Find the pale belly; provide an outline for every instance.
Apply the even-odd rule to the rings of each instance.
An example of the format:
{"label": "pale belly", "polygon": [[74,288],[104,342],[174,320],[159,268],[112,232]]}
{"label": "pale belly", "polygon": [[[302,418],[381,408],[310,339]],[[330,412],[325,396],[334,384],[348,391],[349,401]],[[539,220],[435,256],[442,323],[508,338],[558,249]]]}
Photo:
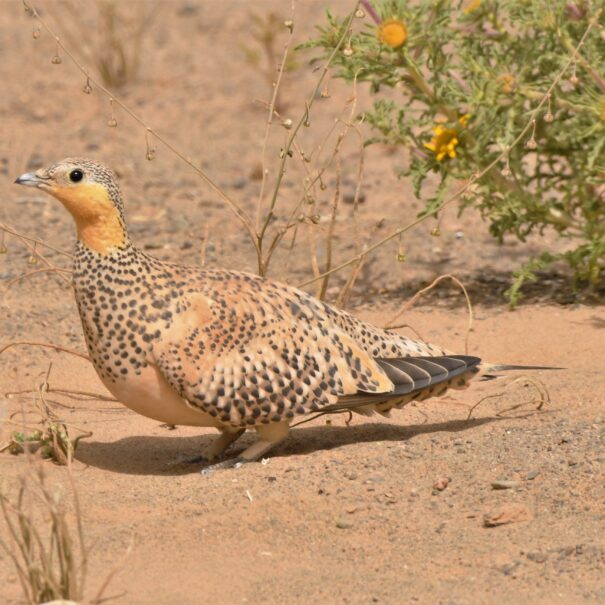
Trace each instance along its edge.
{"label": "pale belly", "polygon": [[218,427],[222,426],[216,419],[201,410],[192,407],[173,390],[156,367],[150,364],[141,370],[140,376],[132,373],[122,380],[115,382],[101,378],[107,389],[124,405],[139,414],[167,424],[197,426],[207,426]]}

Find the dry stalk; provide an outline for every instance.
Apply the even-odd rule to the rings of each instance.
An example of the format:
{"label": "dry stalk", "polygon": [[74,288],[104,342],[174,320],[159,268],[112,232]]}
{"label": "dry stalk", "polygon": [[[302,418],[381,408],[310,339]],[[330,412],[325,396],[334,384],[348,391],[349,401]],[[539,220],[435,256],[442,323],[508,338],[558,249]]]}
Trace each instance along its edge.
{"label": "dry stalk", "polygon": [[292,153],[292,149],[301,128],[310,124],[310,113],[332,62],[349,35],[349,29],[354,18],[357,2],[355,2],[355,6],[345,20],[344,32],[330,55],[321,69],[320,74],[315,87],[305,104],[305,109],[300,117],[292,126],[281,153],[281,158],[268,210],[257,236],[257,247],[260,252],[259,259],[259,274],[265,276],[268,264],[263,254],[263,243],[266,232],[273,218],[285,171],[286,162]]}
{"label": "dry stalk", "polygon": [[24,273],[14,278],[5,284],[5,288],[8,290],[16,283],[23,280],[31,277],[37,274],[46,273],[63,273],[72,274],[71,270],[55,267],[53,268],[43,268]]}
{"label": "dry stalk", "polygon": [[[44,467],[29,455],[27,471],[19,477],[16,500],[12,501],[4,491],[0,491],[0,512],[4,520],[5,530],[0,535],[0,546],[14,566],[27,605],[38,605],[44,602],[67,599],[81,602],[85,598],[89,556],[91,548],[86,545],[82,512],[71,466],[66,467],[73,504],[73,513],[69,514],[64,499],[48,487]],[[106,577],[94,599],[88,602],[96,604],[101,603],[108,584],[118,569],[118,565]],[[34,503],[38,504],[38,512],[34,511]]]}
{"label": "dry stalk", "polygon": [[7,344],[0,348],[0,355],[10,348],[16,346],[32,346],[36,347],[49,348],[75,356],[85,360],[90,361],[89,357],[72,349],[51,343],[44,343],[28,341],[15,341]]}
{"label": "dry stalk", "polygon": [[[272,256],[285,234],[301,222],[300,209],[306,201],[309,205],[306,215],[302,215],[302,220],[308,224],[311,230],[310,237],[310,250],[311,268],[316,275],[320,273],[317,251],[318,239],[313,228],[318,222],[316,218],[317,194],[316,188],[318,183],[322,191],[326,188],[323,178],[328,169],[335,163],[336,184],[326,242],[326,271],[331,267],[332,245],[340,196],[341,170],[341,148],[349,131],[352,127],[358,135],[360,143],[360,157],[358,169],[358,178],[355,192],[353,217],[356,233],[358,233],[357,211],[362,182],[363,168],[363,141],[360,133],[354,122],[357,108],[357,75],[354,80],[353,95],[346,102],[340,116],[335,119],[332,126],[320,145],[316,146],[307,156],[295,138],[292,142],[292,146],[296,153],[306,174],[305,182],[301,198],[292,210],[285,224],[274,236],[265,257],[265,270],[267,270]],[[338,133],[336,142],[328,159],[313,172],[309,166],[312,157],[317,153],[315,164],[319,164],[322,152],[327,145],[329,138],[334,132],[339,124],[344,128]],[[318,286],[317,296],[323,298],[327,289],[328,279]],[[280,117],[278,112],[274,109],[275,116]],[[347,118],[342,117],[345,112],[349,114]]]}
{"label": "dry stalk", "polygon": [[428,342],[414,327],[409,324],[396,324],[387,329],[391,331],[402,329],[409,329],[416,337],[419,341],[424,342]]}
{"label": "dry stalk", "polygon": [[349,410],[332,410],[330,411],[326,411],[320,412],[309,417],[299,421],[294,424],[290,425],[292,429],[293,428],[300,425],[308,423],[319,418],[323,416],[330,416],[335,415],[346,414],[347,418],[345,420],[346,427],[350,426],[353,417],[353,413]]}
{"label": "dry stalk", "polygon": [[[359,143],[359,157],[358,170],[353,202],[353,226],[354,238],[359,247],[358,252],[364,252],[366,244],[362,242],[359,223],[359,201],[363,182],[364,168],[364,147],[363,138],[359,129],[356,125],[351,125],[358,137]],[[366,256],[361,256],[358,262],[353,267],[349,277],[340,291],[335,304],[340,307],[345,307],[347,303],[353,287],[358,278],[365,263]],[[357,77],[355,77],[353,84],[355,99],[356,97]]]}
{"label": "dry stalk", "polygon": [[[332,262],[332,253],[334,233],[337,215],[341,194],[340,190],[341,182],[341,161],[339,152],[336,160],[335,185],[330,220],[327,231],[325,244],[326,254],[326,258],[325,267],[326,271],[330,269]],[[321,301],[324,299],[327,291],[330,275],[327,275],[321,282],[318,297]],[[339,138],[339,145],[344,135]]]}
{"label": "dry stalk", "polygon": [[65,268],[59,267],[47,259],[44,254],[37,249],[37,246],[40,245],[53,251],[71,258],[71,255],[40,240],[23,235],[15,229],[0,222],[0,229],[5,233],[7,233],[17,238],[21,243],[25,247],[29,250],[31,257],[36,263],[39,258],[46,266],[45,270],[36,270],[23,274],[12,280],[6,286],[7,289],[21,279],[43,271],[48,271],[57,273],[66,284],[71,284],[71,279],[64,276],[62,273],[71,273],[71,271]]}
{"label": "dry stalk", "polygon": [[436,278],[431,284],[420,290],[408,301],[402,306],[398,312],[389,319],[383,327],[386,329],[395,329],[394,323],[406,312],[426,293],[434,288],[442,281],[446,279],[451,279],[454,283],[460,287],[465,297],[468,311],[468,322],[465,337],[465,354],[468,354],[469,348],[469,337],[472,330],[474,314],[472,305],[467,290],[461,281],[451,274],[445,274]]}
{"label": "dry stalk", "polygon": [[321,274],[321,270],[317,254],[317,250],[318,246],[317,237],[314,231],[311,231],[309,238],[310,259],[311,267],[314,275],[318,276]]}
{"label": "dry stalk", "polygon": [[[361,255],[356,265],[354,265],[349,277],[341,289],[335,302],[335,306],[343,308],[347,305],[352,289],[358,278],[363,268],[367,258],[365,255]],[[363,252],[364,248],[362,245],[361,251]]]}
{"label": "dry stalk", "polygon": [[[51,388],[49,385],[45,394],[45,402],[50,405],[71,411],[86,411],[102,413],[109,412],[124,412],[128,409],[123,406],[119,406],[96,408],[81,406],[70,405],[64,402],[49,398],[48,396],[54,394],[78,402],[84,402],[99,401],[113,403],[119,403],[114,397],[82,391],[58,388]],[[31,396],[31,389],[24,390],[10,391],[4,393],[5,399],[21,398],[26,395]]]}
{"label": "dry stalk", "polygon": [[[32,464],[29,475],[20,477],[16,503],[12,503],[4,493],[0,492],[0,508],[8,533],[8,541],[0,536],[0,545],[13,563],[25,598],[28,605],[36,605],[59,598],[71,599],[79,601],[83,596],[86,567],[86,552],[83,548],[79,554],[83,564],[78,564],[72,536],[66,520],[67,514],[64,506],[59,499],[52,494],[46,484],[44,472],[41,466]],[[31,511],[32,501],[38,501],[50,520],[50,535],[47,539],[43,523]],[[76,516],[80,514],[79,507],[76,503]]]}
{"label": "dry stalk", "polygon": [[466,419],[469,420],[473,418],[473,412],[487,400],[503,397],[510,388],[517,384],[521,383],[525,386],[531,385],[538,394],[538,398],[533,398],[497,411],[495,416],[501,417],[511,412],[536,404],[535,411],[540,411],[545,405],[549,405],[551,401],[550,395],[545,385],[533,377],[523,376],[519,376],[510,382],[505,386],[503,391],[485,396],[478,401],[470,408]]}
{"label": "dry stalk", "polygon": [[138,7],[133,15],[127,15],[124,7],[128,8],[128,3],[120,3],[116,0],[95,0],[98,16],[96,30],[96,39],[90,37],[90,25],[84,18],[79,6],[72,2],[55,2],[55,10],[61,10],[60,22],[69,26],[64,28],[64,36],[72,47],[78,49],[80,56],[94,64],[105,85],[120,88],[136,79],[139,71],[143,38],[150,25],[157,17],[161,5],[149,3],[144,8]]}
{"label": "dry stalk", "polygon": [[44,247],[68,258],[73,260],[73,254],[49,244],[42,240],[25,235],[21,233],[14,228],[10,226],[5,223],[0,223],[0,229],[5,232],[16,237],[21,240],[30,242]]}
{"label": "dry stalk", "polygon": [[92,401],[96,400],[98,401],[117,402],[118,400],[113,397],[99,394],[82,391],[65,389],[52,389],[48,387],[47,393],[55,393],[59,394],[64,395],[73,399],[81,401]]}
{"label": "dry stalk", "polygon": [[[52,410],[48,404],[45,397],[50,388],[49,381],[52,364],[50,364],[45,380],[33,393],[34,410],[27,413],[24,409],[9,416],[8,422],[14,425],[13,418],[16,414],[21,414],[23,421],[18,425],[28,433],[14,431],[8,443],[0,448],[0,452],[7,450],[14,454],[39,450],[44,458],[49,458],[61,465],[67,465],[72,462],[74,453],[81,439],[92,436],[92,433],[60,419]],[[39,419],[33,426],[25,420],[28,413],[36,414]],[[75,438],[70,435],[70,430],[74,430],[79,433]]]}
{"label": "dry stalk", "polygon": [[[268,117],[263,140],[261,155],[261,162],[262,176],[259,194],[257,202],[256,223],[256,230],[259,231],[261,224],[261,217],[268,171],[267,166],[267,148],[271,129],[276,111],[277,100],[283,74],[285,70],[289,52],[293,37],[293,27],[289,27],[289,35],[284,45],[281,61],[278,67],[277,77],[273,85],[273,94],[268,109]],[[295,2],[292,0],[290,22],[294,23],[295,7]],[[269,58],[271,63],[271,54]]]}

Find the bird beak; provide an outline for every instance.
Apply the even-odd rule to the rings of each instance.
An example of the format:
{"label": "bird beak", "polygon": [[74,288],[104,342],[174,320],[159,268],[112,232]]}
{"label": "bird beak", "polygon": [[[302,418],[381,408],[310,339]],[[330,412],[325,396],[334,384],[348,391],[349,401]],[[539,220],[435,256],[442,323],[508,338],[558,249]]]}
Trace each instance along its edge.
{"label": "bird beak", "polygon": [[18,177],[15,181],[16,184],[18,184],[30,187],[35,187],[37,188],[45,184],[45,179],[39,175],[35,173],[25,173]]}

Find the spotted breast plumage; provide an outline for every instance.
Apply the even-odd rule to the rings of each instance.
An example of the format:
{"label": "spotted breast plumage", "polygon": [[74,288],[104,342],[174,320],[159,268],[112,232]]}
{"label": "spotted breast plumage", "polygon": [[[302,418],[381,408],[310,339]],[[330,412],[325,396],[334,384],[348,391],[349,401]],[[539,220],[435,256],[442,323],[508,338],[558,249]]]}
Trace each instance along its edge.
{"label": "spotted breast plumage", "polygon": [[291,286],[238,271],[210,270],[158,261],[137,248],[128,237],[120,191],[114,174],[100,163],[73,157],[21,177],[16,182],[46,191],[63,203],[75,220],[78,237],[75,255],[73,282],[87,346],[95,368],[103,383],[122,403],[141,414],[166,423],[216,427],[222,433],[204,454],[212,461],[248,428],[255,428],[260,438],[240,455],[240,461],[256,460],[287,435],[291,420],[312,412],[348,410],[363,414],[386,413],[409,402],[443,394],[449,388],[463,388],[479,372],[479,358],[448,354],[441,348],[374,327]]}

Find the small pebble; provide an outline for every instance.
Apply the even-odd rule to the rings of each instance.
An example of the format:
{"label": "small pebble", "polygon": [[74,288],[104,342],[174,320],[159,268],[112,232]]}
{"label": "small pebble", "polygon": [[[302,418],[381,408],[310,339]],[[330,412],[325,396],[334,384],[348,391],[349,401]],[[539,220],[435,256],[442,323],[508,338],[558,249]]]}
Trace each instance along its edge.
{"label": "small pebble", "polygon": [[536,552],[528,552],[526,556],[527,556],[528,559],[537,563],[543,563],[545,562],[547,558],[547,554],[539,551],[534,551]]}
{"label": "small pebble", "polygon": [[445,490],[449,484],[449,478],[445,477],[440,477],[434,482],[433,486],[433,490],[440,491],[438,492]]}
{"label": "small pebble", "polygon": [[500,490],[513,489],[519,487],[520,483],[516,481],[506,480],[497,480],[491,482],[491,487],[496,490]]}
{"label": "small pebble", "polygon": [[504,565],[500,567],[500,571],[506,576],[512,576],[519,566],[521,562],[517,560],[510,563]]}
{"label": "small pebble", "polygon": [[530,481],[534,479],[539,475],[539,471],[535,470],[533,470],[526,474],[525,480],[530,480]]}
{"label": "small pebble", "polygon": [[511,523],[522,522],[531,520],[533,515],[528,507],[519,503],[507,503],[484,514],[483,519],[483,525],[486,527],[495,527]]}
{"label": "small pebble", "polygon": [[559,558],[561,559],[573,555],[571,554],[575,554],[576,550],[575,546],[567,546],[559,549],[558,548]]}
{"label": "small pebble", "polygon": [[350,521],[346,519],[338,519],[335,524],[337,528],[342,529],[350,529],[353,527],[353,523]]}
{"label": "small pebble", "polygon": [[231,184],[231,186],[235,189],[243,189],[247,186],[248,180],[242,177],[235,179]]}

